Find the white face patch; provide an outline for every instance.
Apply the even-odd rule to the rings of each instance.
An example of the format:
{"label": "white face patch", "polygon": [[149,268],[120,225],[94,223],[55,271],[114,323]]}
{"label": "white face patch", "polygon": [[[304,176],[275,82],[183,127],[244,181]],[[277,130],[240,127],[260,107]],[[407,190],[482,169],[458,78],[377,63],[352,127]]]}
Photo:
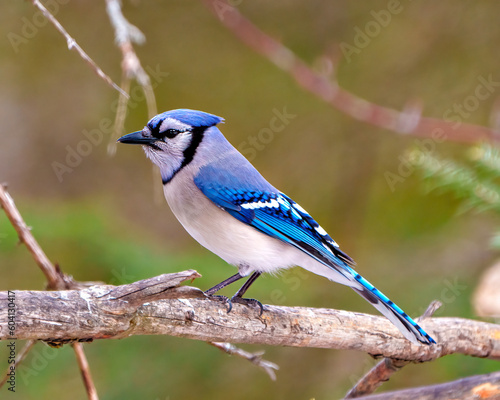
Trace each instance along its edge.
{"label": "white face patch", "polygon": [[190,125],[186,124],[183,123],[175,119],[169,118],[165,118],[163,122],[161,124],[159,128],[159,132],[164,132],[168,130],[168,129],[172,129],[180,131],[186,131],[191,129]]}
{"label": "white face patch", "polygon": [[168,144],[169,150],[173,153],[183,152],[191,145],[192,139],[192,133],[189,131],[185,131],[187,132],[182,132],[178,134],[175,138],[170,139],[166,139],[166,143]]}

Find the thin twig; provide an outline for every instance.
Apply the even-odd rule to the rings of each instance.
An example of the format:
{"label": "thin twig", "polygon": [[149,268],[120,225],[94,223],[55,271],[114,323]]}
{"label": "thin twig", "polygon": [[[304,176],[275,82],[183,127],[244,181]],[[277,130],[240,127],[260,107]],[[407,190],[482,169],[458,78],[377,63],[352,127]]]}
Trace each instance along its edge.
{"label": "thin twig", "polygon": [[9,377],[8,373],[11,371],[11,366],[15,368],[15,370],[20,363],[21,363],[32,348],[36,342],[36,340],[28,340],[17,356],[14,363],[9,365],[6,372],[4,377],[0,383],[0,390],[7,381]]}
{"label": "thin twig", "polygon": [[[378,363],[366,374],[358,381],[354,387],[349,390],[344,399],[349,399],[356,398],[373,393],[373,392],[385,382],[389,380],[392,375],[410,363],[409,361],[397,359],[385,358]],[[438,308],[442,306],[441,301],[433,301],[428,307],[421,317],[417,319],[419,322],[432,316]]]}
{"label": "thin twig", "polygon": [[16,231],[21,242],[25,244],[35,261],[47,278],[49,289],[61,289],[65,288],[64,283],[53,264],[50,261],[32,234],[29,227],[27,226],[17,208],[12,198],[6,190],[5,186],[0,184],[0,205],[4,210],[13,227]]}
{"label": "thin twig", "polygon": [[77,360],[87,393],[88,399],[91,400],[98,400],[98,395],[93,380],[91,376],[89,365],[84,351],[82,343],[73,343],[72,346],[74,350]]}
{"label": "thin twig", "polygon": [[207,342],[211,345],[230,355],[235,355],[251,362],[264,370],[274,382],[276,379],[275,369],[276,370],[280,369],[278,365],[272,362],[262,359],[263,351],[252,353],[239,348],[232,344],[223,342]]}
{"label": "thin twig", "polygon": [[[107,149],[109,155],[113,156],[116,152],[117,147],[116,140],[123,132],[126,115],[127,111],[128,99],[124,96],[120,95],[119,98],[114,123],[113,132],[110,138]],[[131,84],[131,78],[123,70],[122,77],[121,87],[125,92],[129,93]]]}
{"label": "thin twig", "polygon": [[202,0],[232,33],[243,42],[287,73],[302,87],[340,111],[356,119],[400,134],[430,137],[440,141],[444,139],[470,143],[482,140],[500,140],[500,136],[492,129],[482,126],[464,123],[458,124],[435,118],[421,117],[418,112],[402,112],[372,103],[353,94],[341,88],[337,82],[315,71],[311,68],[288,48],[262,31],[235,8],[224,0]]}
{"label": "thin twig", "polygon": [[66,39],[69,50],[75,49],[82,59],[87,62],[97,75],[101,78],[112,87],[126,97],[130,96],[127,93],[123,92],[119,86],[115,83],[112,80],[109,76],[105,74],[102,70],[82,48],[78,44],[74,38],[70,36],[63,26],[59,22],[45,7],[39,0],[32,0],[33,5],[39,9],[42,13]]}
{"label": "thin twig", "polygon": [[[9,220],[16,231],[21,242],[25,244],[37,264],[45,275],[48,282],[47,287],[54,290],[61,289],[74,289],[86,287],[86,284],[74,281],[70,276],[64,274],[58,265],[54,265],[48,258],[32,234],[29,228],[24,221],[12,198],[4,185],[0,184],[0,205],[4,210]],[[82,347],[74,347],[84,380],[85,386],[89,395],[89,399],[94,400],[98,399],[85,356],[84,352]],[[34,341],[30,340],[21,352],[16,363],[21,362],[33,346]],[[82,366],[86,366],[84,371]]]}
{"label": "thin twig", "polygon": [[[122,53],[122,69],[123,73],[122,82],[122,89],[127,92],[130,90],[130,80],[135,79],[141,87],[145,96],[149,117],[150,118],[157,114],[156,100],[149,76],[143,68],[139,59],[134,50],[132,43],[141,44],[145,43],[145,36],[138,28],[130,23],[124,16],[122,12],[120,0],[106,0],[108,15],[115,32],[115,40],[117,45]],[[108,146],[108,154],[114,154],[116,151],[116,139],[122,134],[128,102],[128,96],[125,100],[122,96],[120,99],[115,119],[114,131]]]}

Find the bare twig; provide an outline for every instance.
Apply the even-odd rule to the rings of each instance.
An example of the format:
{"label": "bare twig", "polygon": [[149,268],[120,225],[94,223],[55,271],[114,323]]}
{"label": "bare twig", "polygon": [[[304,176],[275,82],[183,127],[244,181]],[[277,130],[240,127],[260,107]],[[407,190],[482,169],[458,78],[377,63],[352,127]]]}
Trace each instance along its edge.
{"label": "bare twig", "polygon": [[111,78],[102,71],[102,70],[82,48],[78,44],[74,38],[70,36],[63,26],[59,22],[45,7],[39,0],[32,0],[33,5],[39,9],[42,13],[55,27],[64,37],[67,40],[68,50],[75,49],[82,59],[93,69],[96,74],[112,87],[126,97],[130,96],[126,93],[120,88],[117,84],[113,82]]}
{"label": "bare twig", "polygon": [[354,387],[349,390],[344,399],[349,399],[358,398],[372,393],[385,382],[389,380],[391,376],[405,366],[409,364],[410,361],[385,358],[379,362],[364,376],[358,381]]}
{"label": "bare twig", "polygon": [[436,400],[449,399],[460,400],[483,399],[496,400],[500,399],[500,372],[495,372],[490,374],[473,376],[442,384],[414,388],[366,396],[359,398],[365,400],[405,400],[409,399],[430,400]]}
{"label": "bare twig", "polygon": [[14,364],[9,364],[8,368],[7,366],[7,371],[5,372],[4,377],[0,383],[0,390],[3,386],[7,381],[9,377],[8,373],[10,372],[10,367],[13,366],[16,370],[18,366],[21,363],[32,348],[36,342],[35,340],[28,340],[25,344],[24,346],[19,353],[18,353],[16,358]]}
{"label": "bare twig", "polygon": [[47,278],[49,289],[62,289],[66,287],[62,278],[39,245],[17,209],[13,200],[4,186],[0,184],[0,205],[4,210],[7,216],[18,235],[21,242],[25,244],[37,264]]}
{"label": "bare twig", "polygon": [[264,370],[274,382],[276,379],[275,369],[276,370],[280,369],[278,365],[269,361],[262,359],[263,351],[256,352],[252,353],[239,348],[230,343],[212,342],[207,342],[224,352],[230,355],[235,355],[251,362]]}
{"label": "bare twig", "polygon": [[[116,140],[122,133],[124,129],[125,120],[127,112],[128,99],[124,96],[120,95],[118,102],[113,129],[113,132],[110,137],[110,140],[107,147],[108,155],[115,155],[117,147]],[[131,84],[131,79],[123,70],[122,77],[121,87],[125,92],[129,93]]]}
{"label": "bare twig", "polygon": [[90,370],[87,359],[85,353],[83,349],[83,343],[73,343],[72,345],[74,350],[84,383],[87,392],[88,400],[98,400],[98,395],[93,380],[91,376]]}
{"label": "bare twig", "polygon": [[[71,276],[66,275],[60,270],[59,266],[52,263],[41,248],[23,219],[12,198],[6,190],[5,186],[0,183],[0,205],[4,210],[9,220],[16,231],[21,242],[25,244],[37,264],[45,275],[48,281],[47,288],[52,289],[73,289],[85,287],[85,284],[74,281]],[[87,371],[82,371],[85,386],[89,395],[89,399],[97,399],[97,393],[94,397],[90,397],[95,390],[87,364]],[[33,347],[34,341],[31,340],[22,350],[16,364],[22,361],[26,355]],[[80,362],[82,358],[86,361],[83,348],[78,347],[74,347],[81,368]]]}
{"label": "bare twig", "polygon": [[[372,393],[385,382],[389,380],[391,376],[405,366],[409,364],[409,361],[387,358],[385,358],[376,365],[351,388],[345,397],[345,399],[357,398]],[[422,316],[418,320],[419,322],[431,317],[439,307],[441,307],[442,303],[438,301],[433,301],[426,310]]]}
{"label": "bare twig", "polygon": [[[131,80],[135,79],[141,86],[145,96],[149,115],[150,118],[157,114],[156,100],[149,76],[143,68],[139,59],[134,50],[132,43],[141,44],[145,43],[145,36],[138,28],[127,21],[122,12],[120,0],[106,0],[108,16],[115,31],[115,41],[122,53],[122,89],[129,93]],[[108,147],[108,153],[113,155],[116,151],[116,139],[122,134],[127,108],[128,98],[121,97],[118,106],[115,119],[114,132],[110,139]]]}
{"label": "bare twig", "polygon": [[375,104],[367,101],[341,88],[337,82],[330,80],[328,76],[317,73],[285,46],[262,31],[238,11],[236,7],[230,5],[224,0],[202,0],[234,35],[258,53],[265,57],[291,76],[301,87],[353,118],[397,133],[434,138],[440,141],[445,139],[468,143],[483,140],[499,140],[500,138],[493,129],[482,126],[464,123],[458,124],[435,118],[421,117],[418,110],[410,112],[402,112]]}
{"label": "bare twig", "polygon": [[437,300],[433,300],[422,315],[421,317],[417,318],[417,321],[420,322],[428,318],[432,317],[437,310],[441,307],[442,307],[442,302],[441,302]]}

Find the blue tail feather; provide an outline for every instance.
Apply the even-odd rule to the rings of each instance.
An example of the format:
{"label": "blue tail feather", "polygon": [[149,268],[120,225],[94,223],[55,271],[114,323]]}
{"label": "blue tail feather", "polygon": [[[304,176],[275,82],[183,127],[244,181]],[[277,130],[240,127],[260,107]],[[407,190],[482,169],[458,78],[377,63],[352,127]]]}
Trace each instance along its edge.
{"label": "blue tail feather", "polygon": [[351,268],[349,268],[354,278],[363,288],[359,288],[353,287],[354,290],[368,301],[388,318],[399,328],[406,338],[414,342],[417,341],[428,345],[436,343],[434,339],[428,334],[410,317],[398,306],[385,295],[359,274]]}

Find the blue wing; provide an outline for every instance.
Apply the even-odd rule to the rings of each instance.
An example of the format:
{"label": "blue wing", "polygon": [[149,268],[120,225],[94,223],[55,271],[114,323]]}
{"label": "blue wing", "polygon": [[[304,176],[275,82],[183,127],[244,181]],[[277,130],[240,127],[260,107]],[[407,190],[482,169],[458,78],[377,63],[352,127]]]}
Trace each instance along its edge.
{"label": "blue wing", "polygon": [[[210,200],[236,218],[241,221],[270,236],[283,241],[303,251],[320,262],[341,272],[352,274],[348,265],[354,265],[353,260],[346,254],[341,251],[335,242],[306,211],[286,195],[276,190],[262,178],[259,189],[235,189],[236,183],[230,181],[231,176],[225,175],[224,179],[207,179],[213,176],[214,171],[209,167],[205,167],[194,179],[195,184]],[[245,182],[250,187],[250,181],[246,182],[238,181],[238,186]]]}

